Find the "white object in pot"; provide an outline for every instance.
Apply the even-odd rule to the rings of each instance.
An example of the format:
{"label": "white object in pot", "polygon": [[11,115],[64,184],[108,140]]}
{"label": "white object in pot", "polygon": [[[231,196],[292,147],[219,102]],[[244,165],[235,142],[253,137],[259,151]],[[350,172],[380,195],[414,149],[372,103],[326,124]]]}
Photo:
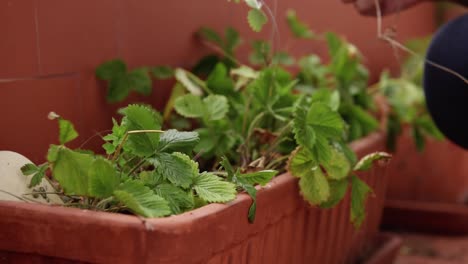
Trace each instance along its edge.
{"label": "white object in pot", "polygon": [[37,186],[32,188],[28,187],[31,179],[34,175],[26,176],[21,172],[21,167],[28,163],[32,163],[29,159],[17,153],[9,151],[0,151],[0,200],[13,201],[23,201],[16,197],[26,198],[29,200],[33,200],[44,203],[63,204],[63,202],[57,194],[46,194],[24,195],[26,194],[30,194],[34,192],[54,192],[55,190],[47,180],[43,179],[41,183]]}

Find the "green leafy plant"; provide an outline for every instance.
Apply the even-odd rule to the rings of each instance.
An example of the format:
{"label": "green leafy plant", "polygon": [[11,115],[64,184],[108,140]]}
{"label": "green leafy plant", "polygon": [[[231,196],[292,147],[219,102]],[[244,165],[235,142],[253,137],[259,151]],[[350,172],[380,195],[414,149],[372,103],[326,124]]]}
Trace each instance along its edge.
{"label": "green leafy plant", "polygon": [[[179,67],[173,70],[176,83],[163,115],[163,123],[171,125],[187,119],[186,129],[194,129],[200,139],[193,149],[200,158],[200,167],[214,171],[222,166],[227,179],[235,184],[238,189],[246,192],[254,199],[248,217],[253,221],[256,205],[256,192],[252,180],[264,184],[279,171],[288,171],[298,179],[303,197],[313,205],[328,208],[340,203],[350,185],[352,198],[351,219],[358,227],[364,219],[366,197],[372,190],[356,176],[355,171],[365,170],[360,164],[368,164],[379,159],[390,159],[389,155],[383,153],[370,155],[359,162],[347,143],[375,131],[379,124],[371,112],[375,109],[371,96],[367,91],[368,74],[355,47],[344,39],[332,33],[321,35],[314,33],[296,17],[294,11],[288,11],[287,21],[293,35],[302,40],[326,41],[329,47],[331,62],[323,64],[317,55],[311,54],[296,59],[283,51],[274,51],[268,41],[253,41],[251,59],[252,65],[241,64],[235,57],[236,48],[242,43],[238,33],[230,27],[223,36],[211,29],[203,28],[197,32],[199,39],[217,53],[203,58],[191,71]],[[291,66],[299,68],[299,73],[293,75],[286,69]],[[117,142],[108,148],[116,148]]]}
{"label": "green leafy plant", "polygon": [[68,206],[115,212],[129,212],[146,217],[160,217],[184,212],[212,202],[227,202],[233,200],[236,194],[236,186],[241,186],[246,189],[256,189],[252,186],[258,183],[264,184],[277,172],[271,171],[258,172],[254,174],[237,174],[228,178],[219,176],[211,172],[201,172],[198,164],[189,156],[199,140],[198,132],[182,132],[172,129],[161,131],[162,119],[159,113],[149,107],[141,105],[130,105],[119,112],[124,116],[119,124],[115,119],[112,133],[104,137],[107,156],[103,156],[79,149],[73,150],[64,145],[79,136],[72,124],[56,114],[51,114],[50,118],[58,120],[60,145],[51,145],[47,157],[47,163],[39,166],[27,164],[21,168],[24,175],[33,175],[30,186],[38,185],[45,176],[45,171],[50,170],[52,177],[47,179],[58,184],[57,192]]}
{"label": "green leafy plant", "polygon": [[[386,71],[381,76],[380,81],[376,86],[386,99],[391,108],[388,118],[387,131],[388,135],[387,140],[387,145],[390,150],[395,151],[397,138],[403,131],[403,126],[409,126],[416,147],[419,151],[423,151],[425,146],[426,138],[431,137],[441,141],[445,136],[438,130],[428,112],[426,106],[422,87],[423,65],[420,61],[420,56],[413,55],[408,57],[403,65],[401,76],[392,79]],[[430,42],[430,38],[423,38],[409,41],[407,45],[410,49],[415,51],[422,55],[425,53]]]}

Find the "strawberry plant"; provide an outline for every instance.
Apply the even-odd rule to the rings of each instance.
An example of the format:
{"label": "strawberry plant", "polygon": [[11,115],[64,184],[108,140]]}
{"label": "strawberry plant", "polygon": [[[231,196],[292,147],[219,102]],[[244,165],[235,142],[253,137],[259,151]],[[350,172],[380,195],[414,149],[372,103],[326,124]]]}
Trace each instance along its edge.
{"label": "strawberry plant", "polygon": [[[114,212],[129,212],[146,217],[160,217],[184,212],[212,202],[228,202],[236,197],[236,186],[232,180],[221,177],[212,172],[200,171],[199,164],[190,157],[199,140],[199,135],[195,132],[182,132],[172,129],[161,131],[162,119],[160,114],[149,107],[141,105],[130,105],[119,112],[124,116],[119,124],[115,119],[112,133],[104,137],[104,146],[107,156],[97,155],[92,152],[79,149],[73,150],[64,146],[78,136],[72,123],[53,113],[49,115],[51,119],[57,119],[59,124],[59,145],[50,145],[46,163],[42,165],[27,164],[21,168],[25,175],[34,175],[29,186],[33,187],[41,182],[44,177],[58,186],[57,191],[67,206]],[[267,182],[277,172],[267,171],[252,175],[238,174],[235,182],[247,189],[252,189],[254,184]],[[44,175],[47,169],[52,174],[51,180]]]}
{"label": "strawberry plant", "polygon": [[[386,98],[391,108],[388,118],[387,130],[388,136],[387,141],[387,145],[390,150],[395,150],[397,137],[402,133],[402,125],[406,125],[410,126],[412,136],[417,149],[421,152],[425,146],[426,137],[431,137],[440,140],[444,138],[443,134],[438,130],[429,114],[425,103],[422,80],[423,72],[423,64],[420,63],[420,56],[414,55],[408,57],[403,65],[400,78],[391,78],[386,71],[381,76],[380,81],[376,86],[379,90]],[[415,51],[419,54],[425,54],[428,46],[430,42],[430,38],[410,40],[407,45],[410,49]]]}
{"label": "strawberry plant", "polygon": [[[377,129],[378,123],[370,112],[374,109],[372,98],[367,92],[368,72],[362,64],[360,54],[354,46],[332,32],[320,36],[309,29],[306,24],[300,21],[293,11],[288,11],[287,22],[293,35],[299,39],[308,40],[326,39],[332,60],[326,65],[314,54],[303,56],[297,60],[285,52],[274,52],[268,41],[259,40],[252,43],[251,65],[242,64],[236,59],[235,50],[242,43],[239,35],[233,28],[228,28],[223,36],[208,28],[202,28],[196,33],[200,40],[218,53],[205,56],[191,71],[177,67],[172,71],[176,83],[163,115],[164,125],[175,127],[184,120],[185,129],[193,129],[199,135],[200,141],[192,147],[200,158],[200,167],[213,171],[224,168],[226,177],[240,189],[250,194],[254,201],[249,216],[253,220],[255,209],[255,188],[246,178],[259,178],[258,183],[264,183],[278,171],[288,171],[299,179],[299,184],[303,197],[313,205],[328,209],[339,203],[351,185],[351,219],[358,227],[363,220],[365,213],[364,207],[366,198],[371,191],[370,187],[356,176],[355,171],[369,169],[368,163],[380,159],[388,159],[389,155],[382,153],[372,154],[360,162],[346,143],[364,136]],[[287,67],[295,67],[300,70],[293,76]],[[107,62],[97,69],[103,70],[112,62]]]}

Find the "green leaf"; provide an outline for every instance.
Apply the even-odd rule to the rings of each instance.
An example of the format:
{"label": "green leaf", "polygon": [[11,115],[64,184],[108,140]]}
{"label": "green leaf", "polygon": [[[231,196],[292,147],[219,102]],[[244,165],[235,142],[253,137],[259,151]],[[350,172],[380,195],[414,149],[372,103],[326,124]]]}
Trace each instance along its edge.
{"label": "green leaf", "polygon": [[373,191],[366,183],[361,180],[356,176],[352,176],[351,181],[352,190],[351,193],[351,220],[353,224],[354,224],[356,228],[360,227],[365,218],[366,214],[365,206],[368,195]]}
{"label": "green leaf", "polygon": [[206,27],[203,27],[199,29],[197,33],[201,38],[205,40],[213,43],[220,47],[223,47],[223,41],[221,37],[217,32],[210,28]]}
{"label": "green leaf", "polygon": [[[141,105],[130,105],[120,111],[124,116],[122,123],[126,128],[127,131],[142,130],[161,130],[161,118],[158,113],[149,107]],[[153,154],[159,144],[159,133],[140,133],[136,134],[132,134],[128,136],[127,145],[136,155],[143,156],[148,156]]]}
{"label": "green leaf", "polygon": [[165,216],[171,214],[171,210],[168,203],[165,199],[160,196],[156,195],[152,190],[145,186],[141,182],[133,180],[129,180],[124,183],[120,186],[118,190],[114,191],[114,196],[127,207],[132,211],[137,214],[146,217],[160,217]]}
{"label": "green leaf", "polygon": [[78,134],[75,129],[73,125],[70,121],[60,118],[58,119],[59,127],[59,141],[61,145],[63,145],[73,140],[78,137]]}
{"label": "green leaf", "polygon": [[294,10],[288,10],[287,15],[287,23],[289,27],[289,28],[295,37],[298,38],[310,39],[314,37],[313,33],[306,24],[300,21],[299,20]]}
{"label": "green leaf", "polygon": [[40,184],[42,181],[45,175],[45,172],[47,168],[47,166],[43,166],[45,167],[41,167],[37,173],[32,177],[30,183],[28,187],[31,188],[32,188]]}
{"label": "green leaf", "polygon": [[302,106],[298,106],[295,111],[295,117],[293,121],[293,129],[297,143],[301,146],[303,146],[311,151],[313,150],[316,142],[316,134],[314,128],[308,124],[307,119],[308,112],[307,108]]}
{"label": "green leaf", "polygon": [[200,97],[193,95],[189,94],[183,96],[176,99],[175,104],[175,108],[177,112],[181,115],[185,117],[194,118],[203,118],[206,122],[213,121],[223,119],[227,113],[229,109],[229,105],[226,97],[219,95],[210,95],[203,99],[203,101]]}
{"label": "green leaf", "polygon": [[340,151],[336,148],[332,147],[331,150],[332,150],[332,154],[329,162],[324,164],[323,165],[326,171],[329,178],[332,179],[336,180],[340,180],[348,176],[349,173],[351,169],[351,165],[344,153]]}
{"label": "green leaf", "polygon": [[51,163],[52,163],[56,161],[58,157],[58,152],[60,148],[60,146],[56,145],[50,145],[49,150],[48,148],[47,161]]}
{"label": "green leaf", "polygon": [[227,202],[235,199],[236,195],[236,186],[232,183],[224,181],[216,175],[207,172],[203,172],[197,176],[194,180],[194,188],[198,195],[204,200],[208,202]]}
{"label": "green leaf", "polygon": [[119,59],[115,59],[117,60],[113,60],[102,63],[101,65],[97,67],[96,71],[96,75],[99,79],[104,80],[110,80],[126,73],[127,69],[126,63]]}
{"label": "green leaf", "polygon": [[373,163],[377,161],[382,160],[389,161],[392,157],[393,156],[389,154],[384,152],[376,152],[367,155],[360,160],[354,167],[354,171],[366,171],[372,168]]}
{"label": "green leaf", "polygon": [[241,43],[241,39],[239,35],[239,32],[234,29],[235,28],[229,27],[226,30],[225,34],[226,38],[226,46],[225,48],[227,52],[231,52]]}
{"label": "green leaf", "polygon": [[243,179],[237,179],[235,180],[237,184],[237,185],[245,191],[246,191],[248,195],[252,198],[252,203],[249,209],[248,216],[249,222],[252,223],[254,222],[256,214],[257,203],[256,199],[257,189],[251,184],[246,183],[241,180]]}
{"label": "green leaf", "polygon": [[204,116],[205,114],[205,107],[204,103],[200,97],[192,94],[187,94],[176,99],[174,105],[176,112],[181,115],[188,118],[200,118]]}
{"label": "green leaf", "polygon": [[123,100],[129,95],[131,88],[131,82],[126,74],[125,75],[117,76],[113,78],[109,81],[108,88],[108,90],[106,98],[109,102],[113,103],[115,102],[119,102]]}
{"label": "green leaf", "polygon": [[260,171],[252,173],[242,174],[238,175],[238,178],[243,180],[242,181],[245,183],[252,184],[250,185],[259,184],[263,186],[267,184],[276,174],[277,176],[278,171],[272,170],[262,170],[264,171]]}
{"label": "green leaf", "polygon": [[207,81],[206,79],[206,84],[209,89],[216,94],[227,95],[232,94],[234,91],[234,84],[233,80],[229,77],[227,67],[222,63],[218,63],[208,77]]}
{"label": "green leaf", "polygon": [[139,68],[129,72],[127,77],[129,80],[132,89],[133,89],[139,93],[145,95],[150,95],[152,91],[152,81],[149,75],[148,70],[147,68]]}
{"label": "green leaf", "polygon": [[206,114],[205,118],[210,121],[220,120],[224,118],[229,110],[229,106],[227,98],[225,96],[217,95],[209,95],[209,96],[203,99],[204,105],[205,103]]}
{"label": "green leaf", "polygon": [[151,68],[151,72],[154,78],[162,80],[169,79],[173,77],[174,77],[174,71],[171,67],[167,66],[157,66],[159,67],[155,67]]}
{"label": "green leaf", "polygon": [[298,147],[292,154],[290,160],[289,158],[288,166],[288,170],[293,176],[297,177],[301,177],[307,175],[312,171],[317,169],[318,165],[316,161],[314,160],[312,155],[310,151],[307,149],[303,147]]}
{"label": "green leaf", "polygon": [[172,214],[179,214],[185,211],[194,207],[194,200],[192,194],[188,193],[181,189],[171,184],[160,184],[154,189],[155,193],[164,198],[169,204],[170,209],[171,207]]}
{"label": "green leaf", "polygon": [[144,171],[140,172],[139,177],[139,178],[144,184],[145,185],[150,187],[154,187],[157,185],[161,184],[163,181],[163,176],[155,171],[155,170],[151,171]]}
{"label": "green leaf", "polygon": [[184,154],[180,153],[175,153],[169,154],[165,153],[161,153],[149,161],[155,166],[156,172],[161,175],[175,185],[180,187],[187,188],[192,184],[193,179],[198,173],[198,164],[192,160]]}
{"label": "green leaf", "polygon": [[196,145],[199,141],[199,137],[197,132],[181,132],[171,129],[164,132],[160,137],[159,148],[158,146],[159,151],[171,152],[178,151],[192,150]]}
{"label": "green leaf", "polygon": [[88,172],[89,176],[88,192],[90,196],[100,198],[106,198],[112,196],[114,191],[120,183],[120,179],[116,171],[111,162],[102,158],[98,158],[93,161]]}
{"label": "green leaf", "polygon": [[38,172],[39,168],[35,165],[31,163],[27,163],[29,164],[26,164],[20,168],[23,174],[23,175],[28,176],[33,174],[37,172]]}
{"label": "green leaf", "polygon": [[258,9],[251,9],[248,14],[248,22],[252,30],[256,32],[260,32],[265,24],[268,22],[268,18],[264,12],[262,10]]}
{"label": "green leaf", "polygon": [[330,187],[327,180],[325,176],[319,168],[311,171],[300,177],[299,185],[301,192],[303,196],[309,203],[313,205],[317,205],[321,204],[329,199],[330,195]]}
{"label": "green leaf", "polygon": [[341,179],[343,180],[333,181],[329,181],[330,189],[330,196],[328,200],[320,205],[320,207],[326,209],[335,207],[335,206],[341,202],[346,194],[348,187],[348,183],[349,185],[348,179]]}
{"label": "green leaf", "polygon": [[296,110],[296,116],[294,120],[293,129],[297,143],[307,148],[314,154],[316,160],[320,163],[326,163],[330,161],[332,154],[332,150],[329,141],[341,138],[344,128],[344,123],[340,115],[325,104],[317,102],[312,102],[308,111],[303,106],[299,106]]}
{"label": "green leaf", "polygon": [[88,187],[89,179],[88,172],[94,160],[93,156],[89,154],[84,154],[70,150],[64,147],[60,147],[57,151],[55,161],[53,161],[52,172],[54,177],[60,184],[63,189],[65,194],[70,195],[81,195],[86,196],[89,194]]}

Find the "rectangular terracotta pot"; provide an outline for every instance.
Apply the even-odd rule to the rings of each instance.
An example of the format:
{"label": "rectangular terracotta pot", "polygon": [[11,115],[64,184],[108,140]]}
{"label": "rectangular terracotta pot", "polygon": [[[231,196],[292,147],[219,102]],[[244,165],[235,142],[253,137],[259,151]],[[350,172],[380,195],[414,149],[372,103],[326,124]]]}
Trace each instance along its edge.
{"label": "rectangular terracotta pot", "polygon": [[[250,224],[247,219],[247,213],[252,200],[245,194],[239,194],[235,201],[225,204],[212,204],[180,215],[157,219],[144,219],[133,216],[15,202],[0,202],[0,259],[8,263],[52,263],[75,262],[111,263],[347,263],[356,259],[364,248],[365,242],[376,234],[380,223],[387,181],[386,166],[376,166],[375,168],[360,175],[373,189],[376,194],[367,201],[367,217],[360,230],[356,230],[349,220],[350,200],[349,195],[335,209],[323,210],[310,207],[299,194],[297,179],[288,174],[283,174],[275,178],[258,192],[256,223]],[[374,151],[383,151],[385,139],[383,134],[376,133],[351,144],[360,157]]]}

